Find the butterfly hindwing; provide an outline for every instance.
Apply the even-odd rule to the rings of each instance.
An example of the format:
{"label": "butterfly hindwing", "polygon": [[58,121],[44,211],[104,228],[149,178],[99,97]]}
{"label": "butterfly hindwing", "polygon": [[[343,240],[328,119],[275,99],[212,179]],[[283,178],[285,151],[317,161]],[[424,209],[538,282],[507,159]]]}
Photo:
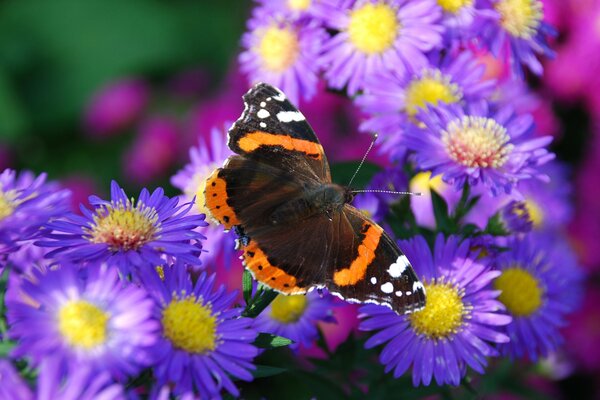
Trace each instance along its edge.
{"label": "butterfly hindwing", "polygon": [[356,255],[350,263],[337,264],[328,274],[328,287],[331,292],[350,302],[374,303],[388,306],[400,314],[421,309],[425,304],[425,292],[408,259],[381,227],[350,205],[345,205],[342,212],[344,218],[352,228],[352,233],[343,230],[337,239],[341,242],[354,242],[357,249]]}
{"label": "butterfly hindwing", "polygon": [[229,147],[238,154],[260,160],[303,175],[311,175],[324,182],[331,182],[328,163],[322,147],[317,137],[301,112],[289,102],[283,93],[274,87],[264,83],[258,83],[243,96],[245,109],[241,116],[234,124],[229,131]]}

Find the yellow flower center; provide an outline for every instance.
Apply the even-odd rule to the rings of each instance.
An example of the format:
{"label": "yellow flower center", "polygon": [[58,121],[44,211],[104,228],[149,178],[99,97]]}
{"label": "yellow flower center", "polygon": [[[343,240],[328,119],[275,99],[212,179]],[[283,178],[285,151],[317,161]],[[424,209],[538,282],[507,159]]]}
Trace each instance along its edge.
{"label": "yellow flower center", "polygon": [[216,349],[216,319],[209,304],[204,304],[202,298],[197,298],[192,295],[180,299],[174,297],[173,299],[163,311],[161,320],[163,329],[164,336],[171,341],[174,346],[190,353],[203,353]]}
{"label": "yellow flower center", "polygon": [[537,203],[530,199],[527,199],[524,203],[534,227],[536,228],[542,225],[544,217],[544,214],[541,208]]}
{"label": "yellow flower center", "polygon": [[1,221],[12,214],[16,206],[14,202],[16,195],[14,191],[3,192],[0,187],[0,221]]}
{"label": "yellow flower center", "polygon": [[514,147],[512,144],[508,143],[510,139],[505,128],[492,119],[481,117],[466,116],[459,120],[455,120],[449,123],[446,130],[442,131],[442,140],[448,154],[454,161],[467,167],[494,168],[498,168],[505,164]]}
{"label": "yellow flower center", "polygon": [[348,28],[348,32],[351,43],[359,50],[367,54],[371,54],[382,53],[392,46],[396,38],[401,27],[396,15],[396,11],[390,6],[384,3],[379,3],[375,4],[368,2],[363,6],[355,10],[350,13],[350,22]]}
{"label": "yellow flower center", "polygon": [[303,11],[307,10],[310,6],[311,4],[311,0],[288,0],[288,4],[289,8],[295,11]]}
{"label": "yellow flower center", "polygon": [[459,12],[463,7],[467,7],[473,5],[473,0],[437,0],[438,3],[442,9],[446,12],[455,14]]}
{"label": "yellow flower center", "polygon": [[501,275],[495,279],[493,285],[495,289],[501,291],[499,299],[514,316],[529,316],[538,310],[542,303],[543,290],[540,286],[538,279],[529,272],[519,267],[512,267],[503,270]]}
{"label": "yellow flower center", "polygon": [[417,173],[410,181],[409,186],[411,192],[415,192],[419,193],[428,194],[432,189],[439,193],[443,192],[446,188],[447,184],[442,180],[441,175],[437,175],[431,179],[431,171],[426,171]]}
{"label": "yellow flower center", "polygon": [[97,306],[84,300],[67,302],[60,310],[58,314],[58,324],[59,330],[62,335],[70,345],[87,349],[91,349],[106,342],[107,338],[107,326],[110,315]]}
{"label": "yellow flower center", "polygon": [[424,309],[409,315],[408,318],[415,332],[428,338],[436,340],[441,339],[448,339],[459,331],[468,312],[468,308],[462,301],[463,294],[455,287],[448,283],[438,283],[434,282],[430,284],[424,284],[427,295],[427,301]]}
{"label": "yellow flower center", "polygon": [[89,240],[93,243],[107,243],[112,251],[123,250],[123,251],[136,250],[143,245],[154,239],[157,233],[160,228],[157,224],[158,216],[154,209],[150,209],[140,204],[133,208],[129,202],[127,205],[119,205],[114,208],[110,207],[100,210],[94,218],[94,224],[91,229],[87,229],[86,233],[90,235]]}
{"label": "yellow flower center", "polygon": [[279,294],[271,304],[271,317],[279,322],[287,324],[297,322],[302,316],[307,306],[307,300],[305,295],[294,295],[288,296]]}
{"label": "yellow flower center", "polygon": [[414,116],[420,109],[425,107],[426,104],[437,105],[441,103],[451,104],[460,101],[462,95],[457,85],[452,83],[449,77],[444,75],[438,70],[427,70],[421,78],[413,80],[407,87],[405,102],[406,111],[409,116]]}
{"label": "yellow flower center", "polygon": [[543,6],[541,1],[537,0],[501,0],[494,5],[500,16],[500,22],[504,29],[513,36],[525,39],[529,39],[535,35],[543,19]]}
{"label": "yellow flower center", "polygon": [[287,70],[296,60],[299,54],[299,43],[297,35],[295,31],[288,27],[280,27],[275,25],[264,30],[257,51],[261,58],[264,68],[273,72],[281,73]]}

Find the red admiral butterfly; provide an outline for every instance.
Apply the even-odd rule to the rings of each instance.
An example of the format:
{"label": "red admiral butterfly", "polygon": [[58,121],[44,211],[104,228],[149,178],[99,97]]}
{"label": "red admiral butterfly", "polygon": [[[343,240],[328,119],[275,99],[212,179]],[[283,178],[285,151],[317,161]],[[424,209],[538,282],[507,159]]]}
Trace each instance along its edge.
{"label": "red admiral butterfly", "polygon": [[425,303],[425,291],[407,258],[382,228],[350,204],[353,198],[352,190],[332,183],[329,166],[321,144],[303,115],[289,102],[281,91],[265,83],[259,83],[244,95],[245,109],[241,116],[230,129],[228,145],[237,155],[232,156],[207,179],[205,192],[206,206],[212,217],[229,229],[234,228],[239,235],[238,244],[243,250],[242,262],[258,281],[284,294],[302,294],[314,288],[323,287],[347,301],[382,304],[401,314],[421,309]]}

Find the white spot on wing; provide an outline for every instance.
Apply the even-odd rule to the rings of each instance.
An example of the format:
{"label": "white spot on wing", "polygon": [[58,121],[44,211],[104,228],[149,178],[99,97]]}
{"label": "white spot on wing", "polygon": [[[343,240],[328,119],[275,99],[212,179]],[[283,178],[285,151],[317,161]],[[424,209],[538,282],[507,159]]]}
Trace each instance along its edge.
{"label": "white spot on wing", "polygon": [[407,257],[404,255],[400,255],[396,261],[395,263],[391,264],[387,271],[389,275],[393,278],[399,278],[406,269],[410,264],[408,261]]}
{"label": "white spot on wing", "polygon": [[274,88],[278,91],[278,95],[274,96],[273,95],[273,99],[277,100],[278,101],[284,101],[286,100],[286,96],[285,95],[282,91],[276,88]]}
{"label": "white spot on wing", "polygon": [[386,283],[381,285],[381,291],[387,294],[392,293],[394,290],[393,284],[390,282],[386,282]]}
{"label": "white spot on wing", "polygon": [[260,127],[265,128],[266,128],[267,124],[263,122],[260,122]]}
{"label": "white spot on wing", "polygon": [[376,277],[372,277],[370,280],[372,284],[376,284],[377,283],[377,279]]}
{"label": "white spot on wing", "polygon": [[403,292],[401,291],[396,291],[395,294],[396,296],[401,297],[403,294]]}
{"label": "white spot on wing", "polygon": [[424,292],[425,290],[423,284],[419,281],[413,283],[413,292],[417,292],[419,289],[423,291]]}
{"label": "white spot on wing", "polygon": [[282,111],[278,113],[277,112],[277,117],[280,122],[284,122],[285,123],[295,121],[295,122],[304,121],[305,119],[304,115],[301,112],[297,111]]}
{"label": "white spot on wing", "polygon": [[257,116],[262,119],[267,118],[271,115],[270,114],[266,109],[261,109],[257,112]]}
{"label": "white spot on wing", "polygon": [[266,101],[265,103],[264,101],[260,103],[260,107],[266,107]]}

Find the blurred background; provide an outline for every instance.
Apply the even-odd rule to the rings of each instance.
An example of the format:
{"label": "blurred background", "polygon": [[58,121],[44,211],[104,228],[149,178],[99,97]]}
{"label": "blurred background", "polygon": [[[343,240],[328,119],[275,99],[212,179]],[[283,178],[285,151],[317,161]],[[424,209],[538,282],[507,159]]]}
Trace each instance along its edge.
{"label": "blurred background", "polygon": [[[169,183],[170,177],[188,161],[188,149],[212,130],[236,119],[242,111],[241,95],[248,89],[248,81],[238,71],[239,41],[252,6],[249,1],[231,0],[210,1],[190,0],[55,0],[51,1],[7,0],[0,2],[0,171],[8,167],[48,173],[51,179],[58,179],[74,191],[74,203],[83,202],[91,193],[106,194],[111,179],[117,179],[130,193],[144,186],[163,186],[169,195],[179,194]],[[539,385],[551,385],[543,391],[558,397],[600,397],[596,377],[600,376],[600,293],[598,286],[600,221],[600,0],[545,0],[546,19],[559,29],[559,35],[554,43],[557,59],[546,62],[543,80],[529,79],[536,92],[534,112],[539,129],[555,137],[553,148],[559,159],[571,165],[570,177],[574,190],[575,215],[566,230],[579,255],[581,263],[589,274],[588,290],[581,310],[572,316],[565,334],[564,352],[555,363],[565,367],[551,379]],[[322,89],[311,103],[302,103],[301,108],[324,141],[324,146],[333,162],[359,158],[369,142],[368,136],[356,133],[360,115],[348,100]],[[339,146],[341,136],[353,139]]]}

